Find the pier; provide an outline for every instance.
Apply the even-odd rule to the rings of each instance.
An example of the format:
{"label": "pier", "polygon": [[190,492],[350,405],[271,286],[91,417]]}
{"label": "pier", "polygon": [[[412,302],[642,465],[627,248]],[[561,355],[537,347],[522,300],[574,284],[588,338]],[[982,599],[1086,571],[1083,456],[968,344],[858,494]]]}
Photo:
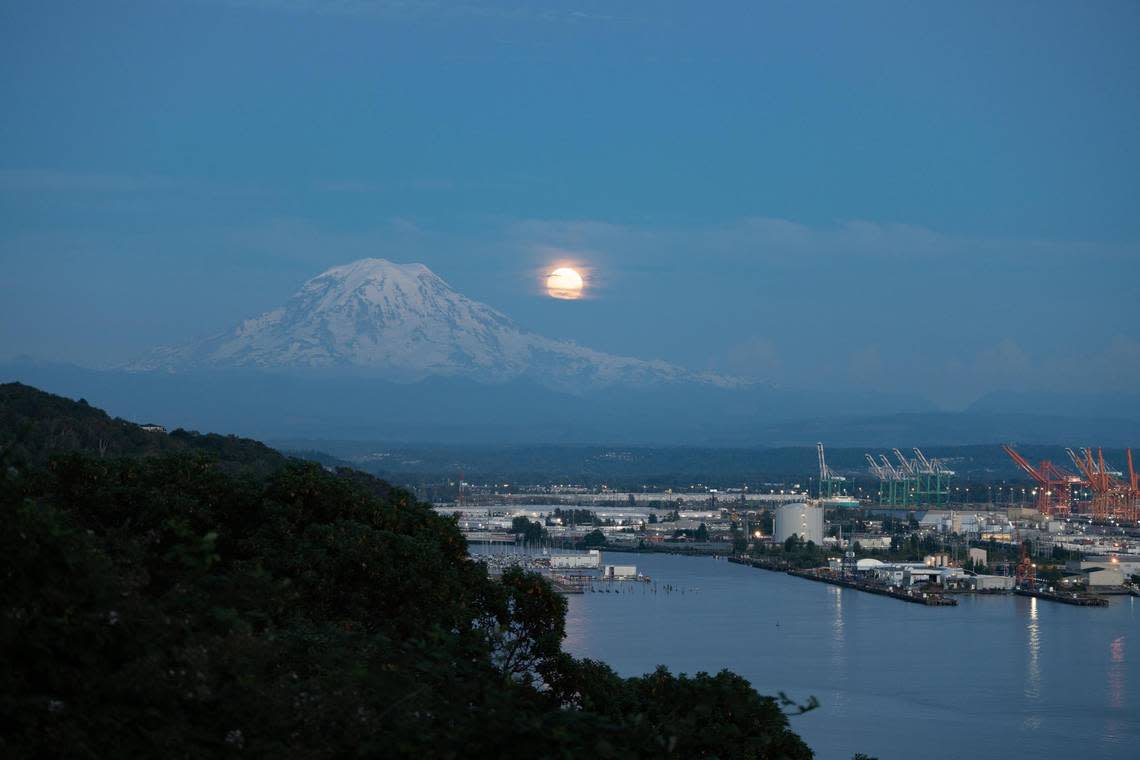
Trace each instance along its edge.
{"label": "pier", "polygon": [[886,596],[908,602],[931,606],[958,606],[958,601],[952,598],[948,598],[939,593],[923,592],[891,587],[868,581],[849,579],[836,576],[825,570],[802,570],[791,568],[788,563],[778,560],[770,559],[729,557],[729,561],[775,572],[782,572],[797,577],[875,594]]}
{"label": "pier", "polygon": [[958,600],[946,597],[940,593],[924,592],[887,586],[867,581],[848,579],[833,575],[826,571],[800,570],[788,570],[787,574],[798,577],[890,597],[904,601],[929,606],[958,606]]}
{"label": "pier", "polygon": [[[941,592],[926,592],[889,586],[871,581],[840,577],[825,569],[795,569],[782,560],[767,558],[739,557],[729,557],[727,561],[775,572],[782,572],[797,577],[898,599],[903,601],[931,606],[958,606],[958,600]],[[1082,607],[1107,607],[1110,603],[1105,597],[1083,593],[1020,589],[1014,589],[1013,594]],[[946,593],[963,594],[1005,594],[1009,591],[955,591]]]}
{"label": "pier", "polygon": [[583,594],[591,587],[591,577],[583,575],[569,575],[551,574],[546,576],[553,589],[558,593],[563,594]]}

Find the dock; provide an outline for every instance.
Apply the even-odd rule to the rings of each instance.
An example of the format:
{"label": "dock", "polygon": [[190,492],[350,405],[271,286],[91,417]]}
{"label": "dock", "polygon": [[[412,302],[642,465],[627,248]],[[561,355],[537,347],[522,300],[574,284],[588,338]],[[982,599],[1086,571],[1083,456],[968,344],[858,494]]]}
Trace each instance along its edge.
{"label": "dock", "polygon": [[557,593],[564,594],[584,594],[591,586],[591,580],[590,576],[580,575],[549,574],[546,577],[551,586]]}
{"label": "dock", "polygon": [[789,563],[781,560],[767,558],[747,557],[731,556],[726,559],[732,563],[746,565],[756,568],[768,570],[774,572],[787,572],[793,569]]}
{"label": "dock", "polygon": [[1107,599],[1103,597],[1071,592],[1063,593],[1025,589],[1015,589],[1014,594],[1077,606],[1088,607],[1106,607],[1110,604]]}

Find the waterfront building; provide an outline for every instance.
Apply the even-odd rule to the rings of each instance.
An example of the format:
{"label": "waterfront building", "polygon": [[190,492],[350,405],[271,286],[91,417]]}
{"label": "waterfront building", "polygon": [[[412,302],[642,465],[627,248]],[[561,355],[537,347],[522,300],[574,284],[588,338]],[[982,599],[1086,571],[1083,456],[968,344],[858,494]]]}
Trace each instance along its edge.
{"label": "waterfront building", "polygon": [[932,566],[925,563],[907,562],[884,562],[871,558],[857,560],[856,567],[857,574],[867,576],[879,582],[894,586],[907,587],[919,584],[934,584],[944,586],[965,581],[966,577],[962,568],[941,566]]}
{"label": "waterfront building", "polygon": [[584,554],[550,555],[550,567],[553,569],[600,569],[602,560],[600,550],[593,549]]}
{"label": "waterfront building", "polygon": [[637,578],[637,570],[636,566],[620,565],[606,565],[601,578],[608,580],[620,580]]}

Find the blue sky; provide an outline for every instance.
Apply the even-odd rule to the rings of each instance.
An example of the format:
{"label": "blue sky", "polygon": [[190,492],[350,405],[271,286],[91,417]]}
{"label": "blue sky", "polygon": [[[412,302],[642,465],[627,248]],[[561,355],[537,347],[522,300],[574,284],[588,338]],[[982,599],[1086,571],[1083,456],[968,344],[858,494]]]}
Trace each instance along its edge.
{"label": "blue sky", "polygon": [[[803,385],[907,390],[954,408],[994,389],[1112,392],[1134,389],[1140,372],[1140,192],[1140,3],[879,3],[372,2],[368,0],[192,0],[73,2],[8,0],[0,15],[0,352],[102,365],[221,328],[281,302],[304,280],[332,265],[369,255],[426,263],[462,292],[496,306],[530,328],[607,350]],[[573,303],[541,298],[533,282],[554,251],[568,251],[595,272],[594,298]]]}

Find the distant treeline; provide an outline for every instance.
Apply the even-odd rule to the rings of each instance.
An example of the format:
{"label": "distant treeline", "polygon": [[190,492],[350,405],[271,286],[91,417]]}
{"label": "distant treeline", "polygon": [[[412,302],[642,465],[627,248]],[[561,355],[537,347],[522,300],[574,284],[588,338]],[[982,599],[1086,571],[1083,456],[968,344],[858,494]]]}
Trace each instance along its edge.
{"label": "distant treeline", "polygon": [[[558,482],[636,490],[649,486],[659,488],[684,488],[697,483],[720,486],[737,485],[761,490],[768,483],[802,484],[818,476],[818,459],[815,447],[749,448],[554,446],[408,446],[353,442],[294,442],[281,445],[292,450],[317,450],[398,483],[416,484],[457,478],[461,469],[467,482],[545,483]],[[998,445],[923,447],[926,457],[942,459],[963,480],[986,481],[1019,481],[1028,480]],[[827,448],[827,462],[834,471],[867,485],[875,483],[864,456],[884,454],[897,463],[892,451],[879,448]],[[1063,446],[1018,445],[1017,450],[1033,463],[1046,459],[1063,466],[1069,461]],[[1123,449],[1105,449],[1106,458],[1119,467],[1124,461]],[[899,446],[907,458],[915,458],[911,448]]]}

